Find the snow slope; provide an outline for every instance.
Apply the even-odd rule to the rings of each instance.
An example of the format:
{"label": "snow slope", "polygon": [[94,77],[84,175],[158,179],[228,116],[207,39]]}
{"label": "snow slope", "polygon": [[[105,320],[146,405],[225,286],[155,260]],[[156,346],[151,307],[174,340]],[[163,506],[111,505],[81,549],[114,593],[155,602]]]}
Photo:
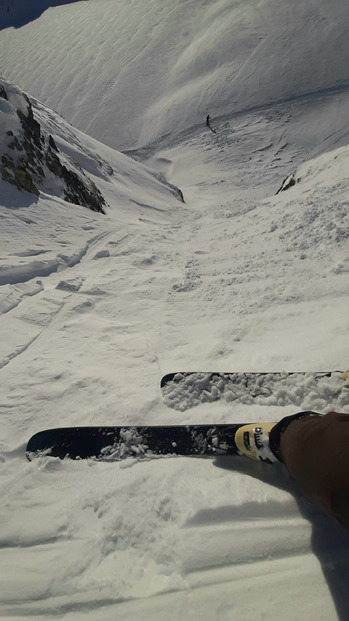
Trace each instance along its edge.
{"label": "snow slope", "polygon": [[[346,580],[349,558],[349,535],[304,499],[281,465],[271,468],[239,458],[204,460],[181,458],[104,464],[43,459],[27,464],[23,452],[28,437],[39,429],[62,425],[220,422],[273,419],[308,407],[323,412],[333,409],[349,412],[349,390],[326,383],[319,391],[309,378],[301,389],[285,382],[269,404],[224,401],[187,408],[185,401],[174,410],[164,406],[158,384],[162,373],[177,369],[276,370],[345,368],[348,348],[348,147],[321,156],[296,170],[297,186],[274,197],[269,188],[280,184],[280,171],[289,167],[292,149],[282,150],[280,164],[270,167],[271,148],[259,149],[259,133],[272,145],[281,127],[255,115],[237,125],[235,120],[216,126],[217,134],[194,132],[181,144],[149,156],[149,163],[182,186],[187,203],[179,203],[167,188],[159,185],[148,170],[73,130],[52,113],[37,104],[36,114],[50,126],[58,145],[68,144],[90,173],[99,169],[96,162],[107,161],[117,173],[106,181],[99,175],[92,176],[111,205],[105,217],[44,193],[35,202],[15,188],[3,198],[2,250],[7,265],[30,266],[32,278],[23,283],[14,278],[6,287],[2,321],[1,418],[1,493],[6,500],[0,508],[1,560],[1,614],[3,618],[138,619],[279,619],[281,607],[284,619],[344,619],[348,603]],[[34,261],[61,254],[62,244],[65,256],[77,253],[79,261],[37,279]],[[229,146],[229,135],[235,141],[234,153]],[[237,158],[235,169],[227,156]]]}
{"label": "snow slope", "polygon": [[[0,31],[2,63],[5,74],[45,103],[33,102],[34,114],[65,156],[78,164],[100,189],[108,204],[105,216],[65,202],[54,186],[36,196],[19,190],[0,179],[1,272],[10,278],[1,287],[1,363],[0,516],[0,616],[5,619],[167,621],[241,621],[346,620],[348,608],[349,534],[304,498],[281,464],[271,467],[241,458],[129,460],[119,463],[69,462],[46,458],[28,464],[23,454],[28,437],[40,429],[64,425],[194,423],[274,420],[302,409],[349,411],[349,392],[339,376],[318,387],[308,375],[301,387],[285,380],[267,403],[228,398],[196,405],[184,397],[165,406],[159,386],[161,375],[176,370],[269,371],[347,369],[349,337],[348,310],[349,271],[348,234],[349,158],[345,80],[347,40],[343,40],[347,3],[303,2],[286,14],[280,2],[171,2],[90,1],[52,8],[22,28]],[[200,42],[206,32],[222,68],[228,55],[225,45],[230,39],[242,68],[233,85],[239,85],[236,107],[224,101],[220,69],[216,83],[210,57],[200,66]],[[208,96],[222,116],[213,120],[214,133],[199,125],[208,107],[197,101],[196,74],[205,85],[206,67],[209,81],[218,87]],[[84,135],[45,106],[49,104],[110,145],[144,148],[130,151],[137,162]],[[231,38],[226,27],[234,10],[242,16],[236,33]],[[249,97],[253,76],[262,86],[253,111]],[[283,179],[293,172],[297,185],[275,196]],[[182,189],[186,203],[181,203],[164,178]],[[311,61],[307,84],[301,81],[305,55]],[[264,43],[251,53],[251,32]],[[186,50],[186,72],[174,68]],[[288,58],[288,80],[281,69]],[[290,47],[292,26],[296,45]],[[183,75],[183,88],[174,80]]]}
{"label": "snow slope", "polygon": [[349,45],[347,30],[349,7],[347,0],[306,0],[292,4],[277,0],[143,0],[89,0],[49,8],[36,20],[18,29],[8,28],[0,31],[0,49],[3,75],[60,113],[77,127],[114,148],[123,149],[141,145],[166,134],[174,134],[195,124],[202,124],[208,112],[212,116],[237,113],[279,101],[311,96],[319,100],[327,93],[336,94],[339,106],[348,117]]}
{"label": "snow slope", "polygon": [[[2,235],[0,277],[0,313],[5,313],[18,306],[23,299],[42,292],[44,288],[41,278],[56,272],[61,277],[65,270],[79,264],[86,254],[93,252],[94,245],[109,233],[110,223],[101,218],[95,218],[88,208],[70,204],[64,200],[62,180],[45,167],[43,154],[39,154],[45,175],[40,182],[38,194],[18,191],[16,187],[0,178]],[[106,211],[111,211],[107,201],[111,192],[114,215],[119,236],[125,223],[136,221],[149,212],[157,214],[159,221],[166,217],[170,205],[174,213],[181,202],[177,189],[165,181],[159,174],[100,144],[74,130],[54,113],[38,102],[32,101],[36,119],[40,124],[42,145],[47,136],[53,137],[60,158],[83,179],[95,185],[107,199]],[[18,141],[20,151],[7,146],[22,137],[22,128],[16,109],[27,112],[28,103],[19,89],[0,79],[0,84],[5,90],[6,98],[0,98],[0,111],[1,115],[0,134],[1,141],[0,156],[20,157],[25,151]],[[1,344],[0,368],[24,349],[40,334],[42,328],[59,309],[60,305],[50,299],[47,310],[38,321],[30,321],[26,329],[15,319],[11,333]],[[82,281],[67,283],[63,280],[58,285],[61,290],[79,290]],[[101,251],[101,257],[108,256],[107,250]],[[6,175],[10,169],[2,167]]]}

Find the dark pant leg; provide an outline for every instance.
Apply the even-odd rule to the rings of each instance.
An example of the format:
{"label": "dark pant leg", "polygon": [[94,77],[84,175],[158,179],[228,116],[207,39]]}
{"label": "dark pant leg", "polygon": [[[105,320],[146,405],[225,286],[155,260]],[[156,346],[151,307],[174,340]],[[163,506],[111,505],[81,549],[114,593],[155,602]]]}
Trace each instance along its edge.
{"label": "dark pant leg", "polygon": [[290,423],[282,434],[280,442],[280,453],[283,461],[292,475],[300,484],[306,495],[332,513],[345,528],[349,529],[349,415],[332,412],[323,416],[306,416]]}

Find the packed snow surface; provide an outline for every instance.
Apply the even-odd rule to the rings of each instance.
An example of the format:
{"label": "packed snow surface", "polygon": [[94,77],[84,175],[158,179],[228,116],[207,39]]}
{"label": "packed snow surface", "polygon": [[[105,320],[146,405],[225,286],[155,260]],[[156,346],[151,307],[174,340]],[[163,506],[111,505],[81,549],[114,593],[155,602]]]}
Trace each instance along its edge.
{"label": "packed snow surface", "polygon": [[[107,201],[106,216],[63,201],[52,178],[37,198],[0,179],[1,254],[0,287],[1,336],[0,543],[0,616],[5,619],[163,621],[346,620],[348,608],[349,534],[305,498],[281,464],[270,466],[240,457],[137,459],[108,463],[60,460],[44,456],[30,463],[24,457],[28,437],[44,428],[78,425],[138,425],[272,421],[304,409],[349,412],[349,392],[339,373],[318,385],[310,372],[348,369],[349,211],[349,148],[347,144],[347,1],[298,3],[292,10],[280,2],[176,1],[87,1],[48,8],[38,19],[0,32],[3,74],[43,102],[32,101],[35,118],[53,137],[59,149],[94,182]],[[165,404],[159,383],[163,374],[180,371],[273,372],[306,371],[303,383],[285,377],[266,399],[232,398],[216,398],[219,387],[210,384],[205,400],[175,393]],[[0,132],[19,130],[14,113],[10,109]],[[275,193],[292,172],[296,184],[285,192]],[[128,147],[132,160],[111,147]],[[212,117],[212,132],[203,124],[208,111]],[[185,203],[181,203],[171,183],[183,191]],[[72,128],[72,121],[94,138]],[[65,114],[67,122],[46,105]]]}

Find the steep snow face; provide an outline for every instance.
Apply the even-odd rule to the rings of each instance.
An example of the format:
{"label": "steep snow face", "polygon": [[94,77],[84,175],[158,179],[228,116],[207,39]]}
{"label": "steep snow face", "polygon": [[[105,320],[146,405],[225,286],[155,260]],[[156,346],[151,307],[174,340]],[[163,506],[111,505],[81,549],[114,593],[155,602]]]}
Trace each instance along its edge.
{"label": "steep snow face", "polygon": [[4,74],[39,99],[57,110],[76,126],[111,146],[124,149],[150,142],[164,134],[172,134],[203,121],[207,113],[216,116],[271,104],[276,101],[318,95],[347,88],[349,77],[349,41],[347,34],[349,7],[347,0],[306,0],[292,5],[281,0],[246,0],[242,2],[227,0],[125,0],[111,1],[89,0],[48,9],[34,22],[15,31],[11,27],[0,32],[0,50]]}

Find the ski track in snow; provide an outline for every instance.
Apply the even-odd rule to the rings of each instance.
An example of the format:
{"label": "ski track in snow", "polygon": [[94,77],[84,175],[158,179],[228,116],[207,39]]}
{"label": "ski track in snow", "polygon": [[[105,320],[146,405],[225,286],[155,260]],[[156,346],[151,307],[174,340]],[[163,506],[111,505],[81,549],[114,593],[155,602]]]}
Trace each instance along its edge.
{"label": "ski track in snow", "polygon": [[[8,313],[24,302],[21,307],[11,314],[7,321],[8,329],[11,325],[12,339],[6,339],[0,348],[0,369],[16,357],[27,350],[50,324],[53,319],[59,312],[64,304],[64,300],[55,300],[51,293],[41,293],[45,290],[42,281],[36,278],[46,276],[58,271],[60,279],[55,289],[65,292],[78,291],[82,283],[79,279],[62,280],[62,274],[67,268],[71,268],[80,263],[89,250],[102,238],[106,237],[107,231],[92,238],[79,250],[70,255],[58,254],[55,259],[23,263],[19,266],[5,267],[0,272],[1,295],[0,300],[0,313]],[[27,257],[40,252],[30,250],[17,253],[17,257]],[[40,312],[37,311],[39,301],[28,299],[40,294]]]}
{"label": "ski track in snow", "polygon": [[[101,234],[94,239],[90,239],[80,250],[72,255],[58,254],[55,259],[47,260],[36,260],[19,266],[3,267],[0,273],[0,286],[7,285],[17,285],[28,281],[38,277],[48,276],[54,272],[61,271],[67,267],[72,267],[81,261],[93,243],[98,239],[106,234]],[[30,256],[33,254],[40,254],[40,252],[32,251],[28,251],[25,253],[20,253],[16,256]]]}

